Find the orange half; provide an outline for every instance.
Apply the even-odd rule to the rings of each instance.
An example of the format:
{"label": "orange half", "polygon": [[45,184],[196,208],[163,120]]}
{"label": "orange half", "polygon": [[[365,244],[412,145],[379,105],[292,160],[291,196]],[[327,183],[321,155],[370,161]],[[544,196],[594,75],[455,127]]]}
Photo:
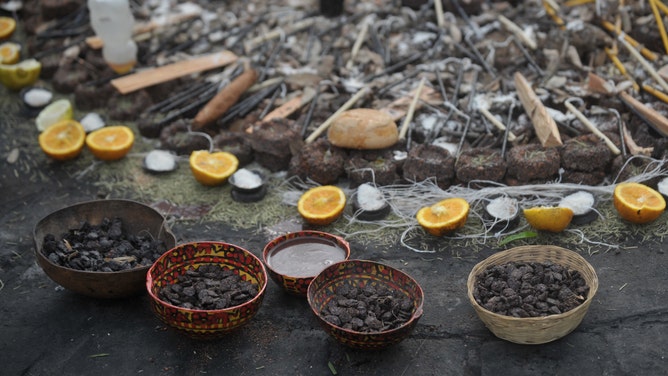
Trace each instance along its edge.
{"label": "orange half", "polygon": [[129,127],[121,125],[114,125],[101,128],[90,133],[86,138],[86,144],[93,155],[99,159],[107,161],[111,161],[120,159],[127,155],[134,143],[134,133]]}
{"label": "orange half", "polygon": [[224,152],[220,151],[211,153],[204,150],[200,150],[192,152],[189,161],[190,168],[195,179],[201,184],[209,186],[215,186],[224,183],[237,169],[239,165],[239,161],[235,155],[228,152]]}
{"label": "orange half", "polygon": [[38,139],[41,149],[51,158],[62,161],[72,159],[78,156],[83,148],[85,139],[85,131],[82,125],[78,122],[74,120],[63,120],[52,125],[47,128],[40,134]]}
{"label": "orange half", "polygon": [[345,193],[339,187],[331,185],[313,187],[302,194],[298,202],[298,211],[305,221],[311,224],[318,225],[327,225],[333,222],[341,216],[344,210],[346,202]]}
{"label": "orange half", "polygon": [[535,229],[540,230],[554,232],[560,232],[566,229],[571,222],[574,214],[572,209],[567,207],[556,207],[541,206],[524,209],[523,212],[525,217],[530,225]]}
{"label": "orange half", "polygon": [[4,40],[8,38],[13,34],[16,29],[16,22],[14,18],[4,16],[0,16],[0,40]]}
{"label": "orange half", "polygon": [[436,236],[441,236],[445,234],[456,230],[464,226],[467,220],[470,208],[468,202],[461,198],[450,198],[441,201],[433,205],[421,208],[416,214],[416,218],[419,224],[429,233]]}
{"label": "orange half", "polygon": [[662,214],[666,207],[666,202],[662,195],[657,191],[645,185],[638,183],[629,183],[621,183],[616,186],[613,195],[613,204],[620,216],[624,219],[633,223],[640,224],[651,222],[656,219]]}
{"label": "orange half", "polygon": [[5,42],[0,45],[0,64],[15,64],[19,62],[20,57],[21,45],[17,43],[13,42]]}

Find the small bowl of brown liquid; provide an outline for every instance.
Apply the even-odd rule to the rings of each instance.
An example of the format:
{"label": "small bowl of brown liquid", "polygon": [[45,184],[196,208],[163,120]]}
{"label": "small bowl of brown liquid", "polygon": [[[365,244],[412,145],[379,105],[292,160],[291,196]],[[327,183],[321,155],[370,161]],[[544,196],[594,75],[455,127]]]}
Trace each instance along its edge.
{"label": "small bowl of brown liquid", "polygon": [[305,297],[310,283],[322,270],[335,263],[350,259],[350,247],[348,242],[339,236],[319,231],[305,230],[291,233],[280,236],[267,243],[263,251],[263,260],[271,279],[289,293]]}

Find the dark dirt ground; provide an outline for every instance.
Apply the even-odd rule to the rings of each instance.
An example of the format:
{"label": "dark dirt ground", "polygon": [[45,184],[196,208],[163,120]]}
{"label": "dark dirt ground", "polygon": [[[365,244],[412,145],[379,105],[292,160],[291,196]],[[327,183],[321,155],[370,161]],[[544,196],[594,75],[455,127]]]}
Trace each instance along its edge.
{"label": "dark dirt ground", "polygon": [[[350,237],[353,258],[368,259],[384,262],[410,274],[422,285],[425,295],[424,314],[412,336],[396,346],[380,352],[359,352],[342,347],[321,330],[305,300],[284,294],[271,280],[261,310],[249,325],[221,340],[206,342],[193,341],[164,326],[150,311],[147,294],[122,300],[96,300],[76,295],[52,283],[35,262],[32,229],[41,217],[70,204],[98,198],[132,198],[151,205],[159,200],[161,193],[146,192],[146,186],[171,185],[186,192],[184,202],[210,200],[211,213],[224,207],[239,208],[239,215],[246,215],[244,207],[231,201],[228,187],[202,188],[193,181],[185,164],[173,174],[156,177],[143,174],[140,169],[134,175],[135,187],[117,188],[129,165],[141,162],[136,155],[114,163],[91,165],[92,157],[86,151],[74,162],[56,164],[45,157],[37,145],[37,131],[30,119],[22,117],[14,93],[3,91],[0,151],[0,318],[0,362],[3,375],[265,375],[375,375],[668,375],[668,329],[667,260],[668,238],[644,233],[642,228],[628,226],[628,233],[611,240],[622,246],[616,250],[561,242],[562,237],[541,235],[530,242],[559,244],[580,252],[595,268],[600,281],[600,288],[582,324],[571,334],[550,344],[530,346],[513,344],[496,338],[479,320],[466,298],[466,279],[472,267],[487,256],[504,248],[491,243],[470,249],[447,238],[428,238],[440,249],[436,254],[417,254],[398,245],[388,247]],[[262,229],[263,225],[241,226],[207,215],[197,219],[172,216],[172,229],[178,241],[221,240],[243,246],[259,256],[270,235]],[[287,207],[282,218],[298,225],[296,211]],[[659,218],[657,233],[664,232],[668,213]],[[181,175],[185,188],[174,183]],[[133,152],[137,153],[143,148],[139,141]]]}
{"label": "dark dirt ground", "polygon": [[[320,328],[305,299],[289,296],[270,281],[262,307],[256,317],[246,326],[220,340],[205,342],[192,340],[168,328],[151,313],[147,294],[120,300],[97,300],[77,295],[58,286],[45,275],[35,261],[32,233],[35,224],[44,216],[67,205],[99,198],[127,198],[155,206],[163,200],[170,201],[177,213],[163,211],[178,242],[201,240],[218,240],[240,245],[261,257],[262,248],[274,235],[269,229],[301,227],[296,210],[269,197],[259,204],[245,205],[231,201],[228,187],[204,188],[193,180],[184,162],[175,173],[157,176],[147,174],[140,168],[141,153],[153,148],[150,141],[138,140],[129,157],[114,163],[99,163],[86,151],[75,161],[64,163],[51,162],[40,150],[37,141],[38,132],[31,118],[23,116],[16,94],[0,87],[0,319],[0,375],[328,375],[593,375],[668,375],[668,272],[668,214],[664,213],[652,226],[625,226],[613,235],[587,233],[595,240],[619,245],[618,249],[574,242],[572,237],[541,234],[537,237],[499,247],[494,240],[482,245],[424,235],[424,241],[438,252],[427,254],[415,253],[399,245],[350,236],[351,257],[383,262],[407,272],[421,284],[425,293],[424,314],[410,338],[380,353],[355,351],[339,345]],[[474,265],[496,251],[522,244],[557,244],[577,251],[594,266],[601,286],[580,326],[566,337],[545,345],[517,345],[497,338],[481,323],[466,297],[466,279]],[[387,230],[385,239],[396,239],[398,230]],[[271,215],[257,215],[271,206]]]}

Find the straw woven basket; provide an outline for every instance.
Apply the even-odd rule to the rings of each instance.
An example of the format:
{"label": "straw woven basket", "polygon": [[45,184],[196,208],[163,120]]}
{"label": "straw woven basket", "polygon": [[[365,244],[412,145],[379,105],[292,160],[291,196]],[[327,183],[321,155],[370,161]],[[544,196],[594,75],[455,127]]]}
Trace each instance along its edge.
{"label": "straw woven basket", "polygon": [[[490,331],[499,338],[518,344],[540,344],[550,342],[563,337],[575,329],[582,321],[598,288],[598,278],[593,268],[585,259],[575,252],[560,247],[549,245],[531,245],[514,248],[494,254],[476,265],[469,275],[467,283],[468,296],[469,300],[479,317]],[[505,264],[509,262],[546,262],[548,261],[575,270],[579,271],[589,287],[589,292],[583,304],[565,313],[541,317],[519,318],[494,313],[484,308],[477,303],[473,295],[476,277],[485,270],[488,266]]]}

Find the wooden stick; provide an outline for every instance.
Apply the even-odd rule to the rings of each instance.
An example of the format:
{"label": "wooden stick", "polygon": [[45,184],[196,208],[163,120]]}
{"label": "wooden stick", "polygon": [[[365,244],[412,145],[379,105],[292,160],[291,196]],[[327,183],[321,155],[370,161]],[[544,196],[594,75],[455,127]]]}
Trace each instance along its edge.
{"label": "wooden stick", "polygon": [[642,89],[647,92],[653,96],[667,104],[668,104],[668,95],[657,89],[647,84],[643,84]]}
{"label": "wooden stick", "polygon": [[313,142],[320,134],[324,132],[339,115],[348,109],[370,90],[370,86],[366,86],[361,89],[345,103],[332,115],[321,124],[305,141],[306,144]]}
{"label": "wooden stick", "polygon": [[557,5],[554,1],[548,0],[543,0],[543,5],[547,13],[557,25],[561,30],[565,30],[565,23],[561,17],[556,13],[559,9],[558,4]]}
{"label": "wooden stick", "polygon": [[565,2],[564,5],[568,7],[573,7],[586,4],[595,2],[597,0],[569,0]]}
{"label": "wooden stick", "polygon": [[649,0],[650,5],[656,21],[659,33],[661,37],[666,53],[668,54],[668,37],[666,34],[665,26],[657,4],[660,2],[657,0]]}
{"label": "wooden stick", "polygon": [[646,106],[626,92],[622,92],[618,94],[624,103],[636,111],[658,132],[664,137],[668,137],[668,119],[653,109]]}
{"label": "wooden stick", "polygon": [[565,101],[564,103],[567,109],[575,115],[589,130],[604,141],[613,154],[618,155],[621,153],[620,149],[604,134],[587,118],[568,101]]}
{"label": "wooden stick", "polygon": [[417,104],[426,81],[425,77],[422,77],[409,108],[401,128],[398,139],[401,140],[405,139],[408,129],[408,127],[413,118],[416,107]]}
{"label": "wooden stick", "polygon": [[237,77],[231,82],[220,90],[197,114],[193,120],[192,125],[193,130],[199,130],[214,122],[222,116],[229,108],[233,106],[246,91],[249,88],[256,82],[258,76],[257,71],[251,68],[247,63],[244,72]]}
{"label": "wooden stick", "polygon": [[622,130],[624,142],[627,147],[629,151],[632,155],[643,155],[650,156],[655,148],[651,147],[646,148],[638,146],[636,142],[633,139],[630,133],[625,125],[622,125],[623,131]]}
{"label": "wooden stick", "polygon": [[639,85],[628,72],[623,64],[618,57],[616,51],[605,46],[605,51],[608,58],[612,61],[615,66],[620,72],[623,75],[628,78],[632,81],[633,87],[636,92],[639,90]]}
{"label": "wooden stick", "polygon": [[439,28],[443,29],[445,26],[445,21],[443,8],[442,1],[440,0],[435,0],[434,3],[435,11],[437,19],[437,24]]}
{"label": "wooden stick", "polygon": [[[410,96],[403,96],[396,99],[388,105],[378,110],[385,113],[392,117],[393,121],[397,122],[405,116],[415,93],[415,89],[408,94]],[[440,94],[429,86],[425,86],[422,90],[420,97],[421,102],[427,103],[434,106],[440,105],[443,101]],[[420,104],[418,101],[418,107]]]}
{"label": "wooden stick", "polygon": [[255,84],[248,89],[247,92],[252,93],[254,93],[264,89],[275,85],[276,84],[280,83],[286,79],[283,77],[274,77],[276,78],[271,78],[256,84]]}
{"label": "wooden stick", "polygon": [[297,96],[293,98],[277,108],[273,110],[263,117],[261,120],[270,120],[276,118],[287,118],[300,108],[311,101],[315,95],[315,91],[309,90],[307,93],[306,91],[301,95]]}
{"label": "wooden stick", "polygon": [[658,73],[651,65],[648,61],[644,59],[642,55],[628,42],[619,36],[619,40],[631,54],[635,58],[640,62],[643,67],[659,84],[664,90],[664,91],[668,91],[668,84]]}
{"label": "wooden stick", "polygon": [[346,69],[350,70],[353,67],[355,58],[356,58],[363,43],[365,41],[370,23],[366,18],[362,22],[362,27],[354,44],[351,51],[351,55],[346,65]]}
{"label": "wooden stick", "polygon": [[536,134],[540,141],[543,147],[549,147],[560,146],[563,144],[557,127],[555,121],[549,114],[547,110],[535,93],[526,79],[520,72],[516,72],[514,78],[516,89],[521,102],[525,111],[532,121]]}
{"label": "wooden stick", "polygon": [[[484,107],[480,107],[479,110],[489,121],[501,131],[505,131],[506,129],[505,125],[494,116],[488,109]],[[510,131],[508,133],[508,141],[512,142],[516,140],[516,136]]]}
{"label": "wooden stick", "polygon": [[653,61],[658,59],[658,57],[655,53],[648,49],[644,47],[638,42],[634,39],[626,34],[618,30],[615,25],[608,21],[603,20],[602,24],[605,29],[616,34],[617,36],[622,38],[632,46],[635,48],[640,48],[640,53],[648,59]]}
{"label": "wooden stick", "polygon": [[244,43],[244,48],[246,53],[250,53],[254,49],[263,43],[279,37],[283,34],[283,35],[287,35],[310,27],[315,24],[316,18],[308,18],[295,23],[285,28],[277,28],[267,33],[252,39],[248,40]]}
{"label": "wooden stick", "polygon": [[502,23],[505,28],[513,34],[528,47],[533,50],[537,48],[536,42],[528,37],[524,31],[516,24],[509,19],[502,15],[498,15],[498,20]]}
{"label": "wooden stick", "polygon": [[204,71],[219,67],[235,62],[238,58],[235,54],[229,51],[219,52],[159,67],[152,68],[118,78],[111,81],[111,83],[121,94],[125,94],[187,75]]}
{"label": "wooden stick", "polygon": [[557,11],[561,10],[560,9],[559,3],[558,3],[554,0],[544,0],[543,3],[549,5],[553,10]]}
{"label": "wooden stick", "polygon": [[668,6],[667,6],[660,1],[656,1],[655,3],[658,8],[662,11],[668,15]]}

